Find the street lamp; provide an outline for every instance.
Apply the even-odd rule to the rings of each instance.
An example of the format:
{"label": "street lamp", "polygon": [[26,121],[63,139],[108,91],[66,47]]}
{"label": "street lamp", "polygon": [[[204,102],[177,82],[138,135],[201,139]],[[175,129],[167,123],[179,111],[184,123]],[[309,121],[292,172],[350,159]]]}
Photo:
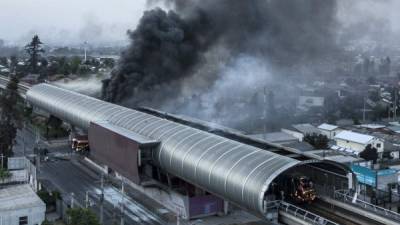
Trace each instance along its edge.
{"label": "street lamp", "polygon": [[0,155],[1,161],[1,167],[3,170],[4,164],[4,160],[5,156],[2,154]]}

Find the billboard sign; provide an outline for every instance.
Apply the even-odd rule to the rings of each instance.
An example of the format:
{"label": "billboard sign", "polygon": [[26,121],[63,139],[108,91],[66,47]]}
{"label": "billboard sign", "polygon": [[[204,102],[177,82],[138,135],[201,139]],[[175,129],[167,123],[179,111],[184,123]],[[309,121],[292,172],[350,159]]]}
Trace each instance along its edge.
{"label": "billboard sign", "polygon": [[352,165],[352,171],[356,174],[358,182],[364,184],[376,187],[377,173],[373,170],[369,169],[369,168],[357,165]]}
{"label": "billboard sign", "polygon": [[396,170],[392,169],[377,170],[377,171],[370,169],[367,167],[362,166],[358,165],[352,165],[352,171],[356,174],[358,182],[367,185],[371,186],[376,187],[379,189],[384,189],[388,186],[386,185],[393,183],[397,183],[398,179],[398,174]]}

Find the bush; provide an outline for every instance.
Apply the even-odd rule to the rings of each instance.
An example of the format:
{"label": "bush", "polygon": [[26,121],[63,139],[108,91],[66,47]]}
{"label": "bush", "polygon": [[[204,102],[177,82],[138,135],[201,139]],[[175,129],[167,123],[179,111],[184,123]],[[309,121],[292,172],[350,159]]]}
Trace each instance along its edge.
{"label": "bush", "polygon": [[3,168],[0,168],[0,180],[3,180],[8,178],[11,177],[11,173],[7,170]]}
{"label": "bush", "polygon": [[368,161],[373,161],[374,165],[377,161],[378,157],[378,153],[376,148],[372,147],[372,145],[370,144],[368,145],[367,145],[365,149],[358,155],[362,158]]}
{"label": "bush", "polygon": [[100,224],[96,216],[90,209],[80,208],[72,208],[74,209],[69,209],[67,210],[67,214],[69,217],[69,225],[100,225]]}
{"label": "bush", "polygon": [[41,225],[53,225],[53,223],[52,223],[47,220],[46,220],[44,221],[43,221]]}
{"label": "bush", "polygon": [[57,199],[61,199],[61,197],[60,193],[56,191],[50,192],[43,190],[41,190],[37,192],[38,196],[44,201],[47,206],[55,206],[56,202]]}

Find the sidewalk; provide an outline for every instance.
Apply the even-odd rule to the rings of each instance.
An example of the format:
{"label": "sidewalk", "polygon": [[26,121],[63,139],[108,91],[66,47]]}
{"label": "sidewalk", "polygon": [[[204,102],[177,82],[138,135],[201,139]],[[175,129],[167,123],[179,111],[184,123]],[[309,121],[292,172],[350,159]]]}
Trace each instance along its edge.
{"label": "sidewalk", "polygon": [[[200,219],[196,220],[189,221],[181,220],[178,224],[184,225],[252,225],[267,224],[257,217],[243,210],[238,209],[225,216],[213,216]],[[146,196],[128,185],[126,185],[125,188],[126,193],[128,196],[156,214],[169,225],[177,225],[177,218],[175,214],[164,207],[154,200]],[[84,160],[80,159],[79,161],[80,167],[89,173],[94,176],[100,177],[98,170]],[[121,182],[119,179],[113,177],[109,177],[108,181],[112,183],[115,188],[120,188]]]}
{"label": "sidewalk", "polygon": [[[138,203],[146,208],[150,211],[157,215],[161,220],[165,221],[169,224],[176,224],[176,218],[175,214],[171,212],[158,203],[154,200],[135,190],[128,185],[125,185],[125,194],[132,199],[138,202]],[[74,162],[74,163],[91,176],[99,178],[100,182],[100,174],[97,168],[95,168],[91,165],[81,158]],[[114,188],[120,189],[121,183],[120,179],[105,175],[105,183],[111,184]]]}

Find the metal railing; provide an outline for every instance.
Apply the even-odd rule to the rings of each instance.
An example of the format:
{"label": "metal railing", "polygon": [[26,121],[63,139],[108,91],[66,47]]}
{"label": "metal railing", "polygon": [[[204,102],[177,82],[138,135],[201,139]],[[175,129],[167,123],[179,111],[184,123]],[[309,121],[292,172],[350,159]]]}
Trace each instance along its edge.
{"label": "metal railing", "polygon": [[355,198],[355,193],[354,191],[346,190],[336,190],[334,194],[334,199],[339,200],[356,206],[379,215],[390,218],[391,219],[400,222],[400,214],[382,207],[373,204],[362,200],[357,198],[357,195]]}
{"label": "metal railing", "polygon": [[290,214],[296,217],[312,224],[319,225],[340,225],[336,223],[318,215],[310,212],[308,211],[286,202],[282,201],[281,201],[279,206],[280,210]]}

